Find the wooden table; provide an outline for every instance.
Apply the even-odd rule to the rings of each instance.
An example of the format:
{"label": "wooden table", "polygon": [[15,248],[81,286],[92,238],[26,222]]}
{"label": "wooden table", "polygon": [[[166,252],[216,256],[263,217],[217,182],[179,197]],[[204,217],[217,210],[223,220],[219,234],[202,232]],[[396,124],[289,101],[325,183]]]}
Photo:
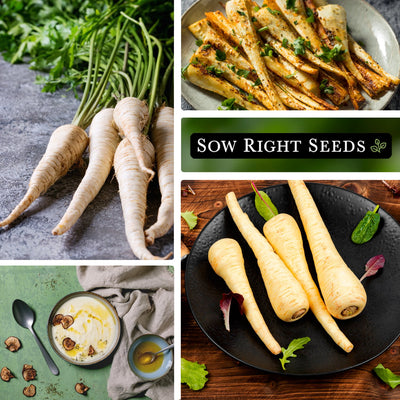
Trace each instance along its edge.
{"label": "wooden table", "polygon": [[[227,400],[275,399],[290,400],[312,399],[325,400],[375,400],[400,399],[400,386],[392,390],[370,371],[380,362],[395,373],[400,374],[400,338],[389,349],[380,356],[361,366],[345,372],[314,378],[297,378],[265,373],[241,364],[228,356],[210,342],[195,322],[188,305],[184,285],[184,270],[182,270],[182,356],[188,360],[206,364],[209,373],[207,385],[200,391],[192,391],[186,385],[182,385],[182,399]],[[191,232],[185,222],[182,223],[182,241],[190,249],[202,228],[225,204],[224,195],[232,189],[239,198],[251,191],[250,181],[183,181],[181,187],[184,194],[181,198],[182,211],[193,211],[196,215],[200,214],[197,226]],[[320,182],[345,188],[360,194],[377,203],[400,222],[400,197],[387,190],[381,181],[325,181]],[[257,187],[261,188],[280,183],[282,181],[255,181]],[[195,195],[186,192],[188,184],[194,190]],[[400,182],[387,181],[400,187]]]}

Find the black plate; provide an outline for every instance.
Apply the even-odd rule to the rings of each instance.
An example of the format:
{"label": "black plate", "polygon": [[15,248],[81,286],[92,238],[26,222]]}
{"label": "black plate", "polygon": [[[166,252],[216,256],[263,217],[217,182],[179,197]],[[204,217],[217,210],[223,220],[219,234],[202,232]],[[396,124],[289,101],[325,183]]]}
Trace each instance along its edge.
{"label": "black plate", "polygon": [[[223,209],[207,224],[198,237],[187,260],[185,279],[187,298],[195,319],[208,338],[223,351],[240,362],[267,372],[283,373],[278,356],[273,356],[255,334],[244,316],[240,316],[235,306],[231,311],[231,333],[225,330],[219,304],[222,293],[229,291],[223,280],[214,273],[207,260],[208,250],[215,241],[227,237],[236,239],[241,246],[244,255],[246,271],[258,305],[272,333],[284,348],[295,338],[309,336],[311,340],[304,349],[297,352],[298,358],[291,358],[284,373],[288,375],[309,376],[338,372],[360,365],[379,355],[396,340],[400,332],[400,252],[399,248],[400,226],[388,213],[380,209],[381,220],[378,232],[370,242],[362,245],[354,245],[350,238],[351,232],[368,210],[374,210],[375,204],[366,198],[341,188],[309,182],[308,186],[335,244],[347,264],[359,278],[363,275],[365,263],[373,256],[383,254],[386,259],[385,267],[376,276],[367,278],[364,282],[368,298],[367,305],[363,312],[354,319],[338,322],[339,326],[355,346],[349,355],[339,348],[320,326],[311,312],[297,322],[285,323],[276,317],[269,302],[254,255],[236,227],[227,208]],[[280,212],[291,214],[301,226],[300,219],[288,185],[284,184],[264,189]],[[258,229],[262,230],[264,221],[254,208],[254,192],[241,198],[239,203]],[[306,253],[310,268],[314,274],[311,254],[302,230]]]}

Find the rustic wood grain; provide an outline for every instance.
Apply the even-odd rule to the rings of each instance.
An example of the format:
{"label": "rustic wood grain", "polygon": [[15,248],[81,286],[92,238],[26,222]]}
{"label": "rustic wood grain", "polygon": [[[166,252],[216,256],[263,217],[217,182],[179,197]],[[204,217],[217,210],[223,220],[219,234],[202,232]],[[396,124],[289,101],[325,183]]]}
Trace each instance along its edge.
{"label": "rustic wood grain", "polygon": [[[377,378],[372,371],[377,364],[381,363],[395,373],[400,374],[400,338],[382,355],[363,365],[344,372],[313,378],[295,378],[261,372],[233,360],[210,342],[195,322],[188,306],[184,285],[184,270],[182,270],[182,358],[206,364],[209,373],[206,387],[199,391],[192,391],[186,385],[182,385],[182,399],[225,400],[250,400],[254,399],[297,400],[400,400],[400,386],[393,390]],[[193,211],[196,215],[200,214],[197,226],[192,231],[182,221],[182,241],[190,249],[201,230],[206,224],[225,204],[224,195],[233,189],[238,198],[251,192],[250,181],[183,181],[181,186],[183,195],[181,199],[182,211]],[[314,181],[345,188],[362,195],[377,203],[398,221],[400,221],[400,197],[387,189],[381,181],[371,181],[326,180]],[[262,188],[280,183],[284,181],[254,181],[258,188]],[[188,184],[194,191],[196,195],[185,193]],[[394,186],[400,187],[400,181],[386,181]]]}

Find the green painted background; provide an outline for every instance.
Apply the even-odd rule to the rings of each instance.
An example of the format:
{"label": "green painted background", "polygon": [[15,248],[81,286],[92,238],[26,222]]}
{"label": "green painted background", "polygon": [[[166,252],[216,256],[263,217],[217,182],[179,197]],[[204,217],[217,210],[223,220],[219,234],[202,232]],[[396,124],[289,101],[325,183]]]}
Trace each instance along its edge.
{"label": "green painted background", "polygon": [[[90,388],[86,398],[99,400],[109,399],[107,392],[107,383],[110,366],[97,369],[82,368],[68,363],[56,355],[47,339],[47,321],[53,307],[59,299],[72,292],[81,291],[82,289],[77,279],[75,267],[58,267],[48,266],[44,267],[32,266],[5,266],[0,268],[1,277],[0,284],[0,313],[1,317],[0,332],[0,368],[7,366],[16,377],[8,382],[0,381],[0,400],[12,400],[25,398],[22,393],[24,387],[32,383],[37,387],[37,393],[34,399],[46,400],[71,399],[85,398],[74,391],[75,384],[82,381]],[[25,301],[34,309],[36,316],[34,328],[39,337],[60,370],[60,375],[54,376],[49,370],[31,333],[17,324],[12,316],[12,302],[18,298]],[[22,346],[18,352],[12,353],[6,349],[2,342],[9,336],[16,336],[21,340]],[[22,378],[22,370],[23,364],[31,364],[38,371],[35,381],[27,382]],[[139,397],[143,400],[147,398]]]}
{"label": "green painted background", "polygon": [[[248,118],[223,118],[221,113],[221,118],[182,118],[182,171],[187,172],[296,172],[396,172],[400,170],[400,119],[392,118]],[[244,133],[388,133],[392,134],[392,158],[378,160],[364,159],[282,159],[194,159],[190,157],[190,134],[195,133],[236,133]]]}

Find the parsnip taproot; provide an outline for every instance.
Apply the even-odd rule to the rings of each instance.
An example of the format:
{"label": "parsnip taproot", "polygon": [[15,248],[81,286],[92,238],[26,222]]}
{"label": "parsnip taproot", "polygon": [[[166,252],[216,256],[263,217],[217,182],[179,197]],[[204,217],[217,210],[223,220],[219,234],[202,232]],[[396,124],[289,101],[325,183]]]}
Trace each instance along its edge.
{"label": "parsnip taproot", "polygon": [[143,171],[149,174],[149,181],[154,177],[155,173],[152,169],[146,166],[145,153],[143,146],[145,135],[142,133],[148,121],[149,117],[149,110],[146,102],[134,97],[125,97],[116,104],[113,117],[115,125],[122,136],[128,138],[134,150],[140,167]]}
{"label": "parsnip taproot", "polygon": [[255,299],[246,274],[242,252],[240,246],[235,240],[226,238],[214,243],[210,248],[208,254],[208,259],[215,273],[223,279],[231,291],[239,294],[243,296],[243,308],[247,319],[255,332],[270,351],[274,354],[279,354],[281,351],[281,347],[271,333],[263,318]]}
{"label": "parsnip taproot", "polygon": [[[159,257],[153,256],[147,248],[145,243],[144,226],[146,210],[146,205],[147,191],[149,180],[149,174],[142,170],[137,159],[136,154],[128,138],[126,138],[121,141],[116,150],[114,158],[114,167],[119,186],[119,190],[125,224],[125,230],[128,241],[133,252],[137,258],[142,260],[159,259]],[[147,138],[143,136],[141,145],[143,150],[142,157],[143,166],[151,170],[154,160],[154,147]]]}
{"label": "parsnip taproot", "polygon": [[322,295],[328,310],[335,318],[342,319],[348,319],[354,317],[362,312],[366,304],[367,298],[365,290],[357,277],[346,264],[337,250],[314,201],[307,187],[303,181],[297,180],[288,180],[289,186],[297,206],[310,247],[312,253]]}
{"label": "parsnip taproot", "polygon": [[264,234],[273,248],[300,283],[307,294],[311,310],[319,322],[325,330],[335,342],[339,346],[348,353],[353,349],[353,345],[340,329],[328,310],[310,273],[304,251],[303,242],[300,230],[294,218],[288,214],[280,213],[266,222],[263,228]]}
{"label": "parsnip taproot", "polygon": [[57,128],[52,134],[45,152],[39,163],[33,172],[30,180],[28,189],[24,197],[7,218],[0,222],[0,228],[11,223],[21,215],[39,196],[43,194],[60,178],[65,175],[68,171],[81,157],[88,144],[88,137],[85,131],[77,125],[67,124]]}
{"label": "parsnip taproot", "polygon": [[108,108],[100,111],[93,119],[90,127],[89,136],[89,162],[88,167],[84,176],[74,195],[70,204],[64,215],[56,227],[51,231],[55,235],[61,235],[70,229],[76,222],[90,203],[97,195],[104,184],[111,170],[113,162],[114,154],[120,140],[118,133],[113,124],[113,108]]}
{"label": "parsnip taproot", "polygon": [[174,217],[174,197],[173,195],[174,187],[174,108],[162,106],[155,114],[155,121],[152,128],[150,136],[155,148],[155,150],[158,178],[161,195],[161,204],[159,208],[156,222],[145,231],[146,242],[149,245],[153,244],[155,239],[164,236],[173,225]]}
{"label": "parsnip taproot", "polygon": [[238,202],[234,193],[231,192],[226,195],[226,203],[233,219],[240,232],[247,242],[255,254],[268,295],[271,304],[277,316],[284,321],[289,322],[297,320],[305,315],[309,308],[309,303],[306,294],[300,284],[286,266],[277,254],[273,250],[271,246],[263,235],[253,224],[250,220],[247,214],[243,212]]}

